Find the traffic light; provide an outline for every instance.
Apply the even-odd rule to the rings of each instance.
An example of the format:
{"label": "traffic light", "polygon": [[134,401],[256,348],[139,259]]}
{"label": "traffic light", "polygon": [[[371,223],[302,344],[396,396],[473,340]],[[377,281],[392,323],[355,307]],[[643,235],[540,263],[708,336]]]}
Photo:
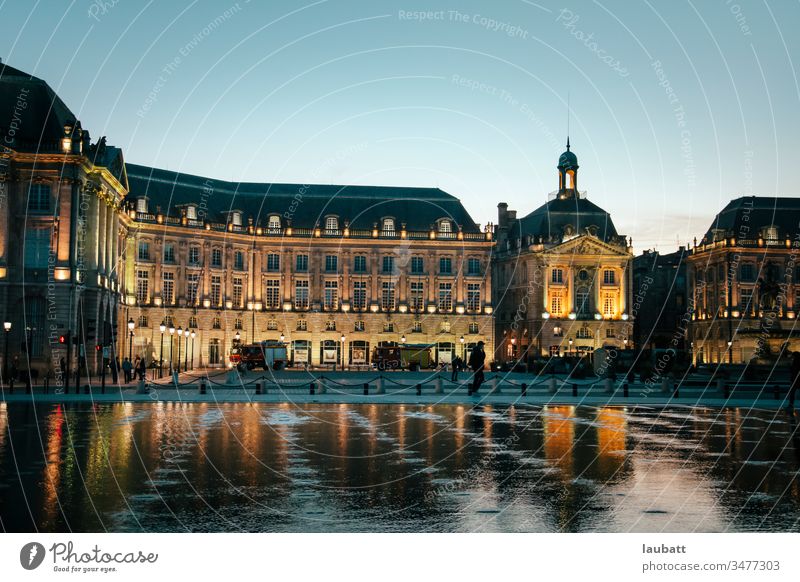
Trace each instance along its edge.
{"label": "traffic light", "polygon": [[101,351],[102,347],[100,344],[96,344],[95,349],[97,352]]}
{"label": "traffic light", "polygon": [[65,344],[67,341],[67,339],[65,335],[60,335],[58,339],[60,345],[61,344]]}

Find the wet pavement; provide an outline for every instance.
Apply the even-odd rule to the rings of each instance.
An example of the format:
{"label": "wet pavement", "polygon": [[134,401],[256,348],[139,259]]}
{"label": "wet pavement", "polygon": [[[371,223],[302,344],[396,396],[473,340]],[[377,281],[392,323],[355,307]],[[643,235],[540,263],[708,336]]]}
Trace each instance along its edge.
{"label": "wet pavement", "polygon": [[5,531],[357,531],[653,532],[800,531],[800,433],[796,418],[778,410],[574,406],[381,405],[377,404],[152,402],[146,403],[0,404],[0,524]]}

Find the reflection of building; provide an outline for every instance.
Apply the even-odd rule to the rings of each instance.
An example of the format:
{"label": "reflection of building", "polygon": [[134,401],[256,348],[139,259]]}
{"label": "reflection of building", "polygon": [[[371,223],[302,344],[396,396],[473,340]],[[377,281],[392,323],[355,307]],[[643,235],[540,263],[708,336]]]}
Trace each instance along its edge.
{"label": "reflection of building", "polygon": [[135,351],[157,357],[160,350],[160,323],[198,330],[195,364],[222,365],[237,331],[244,342],[285,339],[291,346],[290,356],[295,363],[328,364],[367,364],[373,348],[386,343],[432,344],[437,361],[447,361],[479,340],[492,344],[489,262],[493,243],[491,231],[482,232],[456,198],[438,189],[227,182],[128,164],[130,210],[126,224],[129,231],[123,293],[136,328]]}
{"label": "reflection of building", "polygon": [[497,244],[493,278],[496,315],[497,359],[505,361],[529,356],[592,352],[596,348],[609,345],[622,347],[630,332],[630,275],[631,249],[625,237],[618,235],[609,214],[591,202],[577,188],[578,161],[568,144],[558,163],[559,189],[547,203],[519,220],[504,202],[500,204],[496,234]]}
{"label": "reflection of building", "polygon": [[787,341],[791,350],[800,350],[800,341],[795,322],[800,304],[800,272],[797,255],[800,250],[800,199],[749,196],[733,200],[719,213],[700,243],[695,245],[687,259],[688,280],[695,311],[689,327],[689,339],[697,362],[745,362],[757,355],[776,356]]}
{"label": "reflection of building", "polygon": [[691,314],[687,308],[686,265],[687,249],[681,246],[678,251],[665,255],[648,250],[633,260],[633,284],[631,312],[635,317],[633,342],[640,348],[661,349],[685,349],[685,331]]}
{"label": "reflection of building", "polygon": [[[119,149],[105,145],[105,138],[94,144],[75,116],[44,81],[5,65],[0,65],[0,297],[4,321],[11,324],[11,331],[4,334],[10,359],[18,355],[20,369],[26,369],[29,355],[32,370],[58,372],[61,357],[68,361],[73,371],[80,352],[86,356],[87,366],[82,367],[83,374],[98,367],[100,354],[94,351],[96,343],[110,343],[117,315],[119,246],[118,241],[120,207],[127,188],[123,159]],[[69,337],[81,338],[81,345],[72,346]]]}

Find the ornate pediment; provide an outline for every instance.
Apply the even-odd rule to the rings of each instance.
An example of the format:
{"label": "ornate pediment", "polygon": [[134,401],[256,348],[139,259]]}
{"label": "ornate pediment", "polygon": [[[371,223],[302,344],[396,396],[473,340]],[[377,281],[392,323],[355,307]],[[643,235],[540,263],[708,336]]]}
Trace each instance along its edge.
{"label": "ornate pediment", "polygon": [[585,255],[592,256],[601,255],[623,257],[631,257],[632,255],[625,248],[606,243],[595,237],[589,234],[585,234],[558,245],[545,250],[543,254],[554,255]]}

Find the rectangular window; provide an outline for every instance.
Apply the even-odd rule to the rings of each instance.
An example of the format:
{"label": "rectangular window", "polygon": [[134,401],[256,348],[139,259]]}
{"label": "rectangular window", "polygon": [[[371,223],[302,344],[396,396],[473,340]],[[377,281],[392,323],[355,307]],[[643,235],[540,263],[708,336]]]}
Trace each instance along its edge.
{"label": "rectangular window", "polygon": [[325,271],[331,273],[335,273],[338,269],[338,257],[335,255],[326,255],[325,260]]}
{"label": "rectangular window", "polygon": [[189,273],[187,276],[187,300],[189,305],[196,305],[198,301],[199,293],[199,287],[200,273]]}
{"label": "rectangular window", "polygon": [[356,310],[362,310],[366,309],[366,303],[367,283],[364,281],[355,281],[353,284],[352,308]]}
{"label": "rectangular window", "polygon": [[452,273],[452,259],[449,257],[441,257],[439,260],[439,270],[440,274],[446,274],[448,275]]}
{"label": "rectangular window", "polygon": [[551,276],[551,281],[552,283],[561,284],[563,283],[563,270],[561,269],[552,269]]}
{"label": "rectangular window", "polygon": [[357,332],[364,332],[365,330],[365,322],[362,320],[356,320],[354,323],[354,331]]}
{"label": "rectangular window", "polygon": [[298,319],[296,325],[296,330],[299,331],[307,331],[307,320],[303,319]]}
{"label": "rectangular window", "polygon": [[356,273],[365,273],[367,270],[366,264],[367,266],[366,256],[358,255],[354,257],[353,272]]}
{"label": "rectangular window", "polygon": [[200,265],[200,247],[196,246],[191,246],[189,249],[188,259],[188,263],[192,265]]}
{"label": "rectangular window", "polygon": [[32,212],[46,212],[50,211],[51,190],[49,185],[39,184],[32,184],[29,191],[28,209]]}
{"label": "rectangular window", "polygon": [[[753,287],[741,287],[740,290],[740,306],[742,310],[746,313],[752,311],[753,307],[752,301],[753,297]],[[795,308],[797,308],[797,304],[795,302]]]}
{"label": "rectangular window", "polygon": [[308,309],[309,305],[309,281],[305,280],[300,280],[295,282],[295,309]]}
{"label": "rectangular window", "polygon": [[614,308],[615,304],[614,299],[614,295],[610,294],[605,294],[603,300],[603,315],[606,317],[610,317],[614,315]]}
{"label": "rectangular window", "polygon": [[295,267],[295,272],[308,272],[308,255],[303,254],[296,256]]}
{"label": "rectangular window", "polygon": [[410,282],[410,304],[412,310],[421,311],[424,307],[424,282]]}
{"label": "rectangular window", "polygon": [[25,231],[24,268],[44,268],[48,267],[49,256],[50,252],[50,239],[51,233],[50,229],[42,228],[36,229],[28,229]]}
{"label": "rectangular window", "polygon": [[424,274],[424,258],[420,256],[415,256],[411,258],[411,274]]}
{"label": "rectangular window", "polygon": [[576,305],[576,311],[578,316],[585,317],[589,315],[590,302],[589,301],[589,293],[584,291],[580,291],[576,293],[576,297],[575,301]]}
{"label": "rectangular window", "polygon": [[147,304],[149,301],[149,272],[145,270],[138,270],[136,276],[136,299],[138,304]]}
{"label": "rectangular window", "polygon": [[394,257],[390,256],[384,256],[382,259],[382,272],[385,273],[390,274],[394,272]]}
{"label": "rectangular window", "polygon": [[270,331],[276,331],[278,328],[278,324],[277,320],[273,319],[272,319],[267,322],[267,330]]}
{"label": "rectangular window", "polygon": [[468,311],[476,311],[480,310],[481,296],[480,287],[482,286],[478,283],[469,283],[467,286],[467,303],[466,307]]}
{"label": "rectangular window", "polygon": [[615,285],[615,271],[607,269],[608,270],[604,270],[603,279],[603,283],[606,285]]}
{"label": "rectangular window", "polygon": [[149,243],[145,241],[139,241],[138,246],[138,260],[143,261],[150,260]]}
{"label": "rectangular window", "polygon": [[211,267],[222,267],[222,250],[217,248],[212,250],[212,254]]}
{"label": "rectangular window", "polygon": [[167,243],[164,247],[164,256],[163,261],[169,263],[175,263],[175,247],[173,243]]}
{"label": "rectangular window", "polygon": [[267,271],[280,271],[280,255],[276,253],[271,253],[267,255]]}
{"label": "rectangular window", "polygon": [[479,332],[479,328],[477,323],[473,322],[469,324],[468,331],[469,334],[478,334]]}
{"label": "rectangular window", "polygon": [[233,280],[233,297],[232,297],[234,308],[243,308],[243,279],[239,277],[235,277]]}
{"label": "rectangular window", "polygon": [[439,294],[438,309],[441,311],[448,312],[452,310],[452,283],[439,283]]}
{"label": "rectangular window", "polygon": [[265,305],[266,309],[279,309],[281,305],[280,288],[280,279],[266,279],[265,298]]}
{"label": "rectangular window", "polygon": [[612,328],[607,328],[606,331],[606,338],[614,338],[616,337],[615,330]]}
{"label": "rectangular window", "polygon": [[214,317],[212,320],[212,328],[215,329],[221,329],[221,322],[219,317]]}
{"label": "rectangular window", "polygon": [[755,265],[751,263],[742,263],[740,271],[740,280],[744,282],[755,282]]}
{"label": "rectangular window", "polygon": [[391,281],[382,281],[381,308],[386,311],[391,311],[395,309],[395,283]]}
{"label": "rectangular window", "polygon": [[413,333],[422,333],[423,331],[422,325],[421,321],[417,320],[416,319],[413,323],[412,330]]}
{"label": "rectangular window", "polygon": [[550,307],[550,311],[553,316],[559,317],[562,313],[563,309],[562,298],[560,293],[553,293],[551,296]]}
{"label": "rectangular window", "polygon": [[211,305],[215,307],[219,306],[221,303],[221,276],[211,276]]}
{"label": "rectangular window", "polygon": [[324,286],[324,309],[327,311],[334,311],[338,309],[338,281],[325,281]]}
{"label": "rectangular window", "polygon": [[336,324],[335,320],[327,320],[325,323],[325,330],[328,331],[336,331]]}
{"label": "rectangular window", "polygon": [[170,272],[162,272],[162,300],[165,305],[173,305],[175,302],[175,288],[174,273]]}
{"label": "rectangular window", "polygon": [[234,270],[244,270],[244,253],[241,251],[236,251],[234,258]]}
{"label": "rectangular window", "polygon": [[480,275],[481,273],[480,260],[476,258],[468,258],[467,273],[469,275]]}

